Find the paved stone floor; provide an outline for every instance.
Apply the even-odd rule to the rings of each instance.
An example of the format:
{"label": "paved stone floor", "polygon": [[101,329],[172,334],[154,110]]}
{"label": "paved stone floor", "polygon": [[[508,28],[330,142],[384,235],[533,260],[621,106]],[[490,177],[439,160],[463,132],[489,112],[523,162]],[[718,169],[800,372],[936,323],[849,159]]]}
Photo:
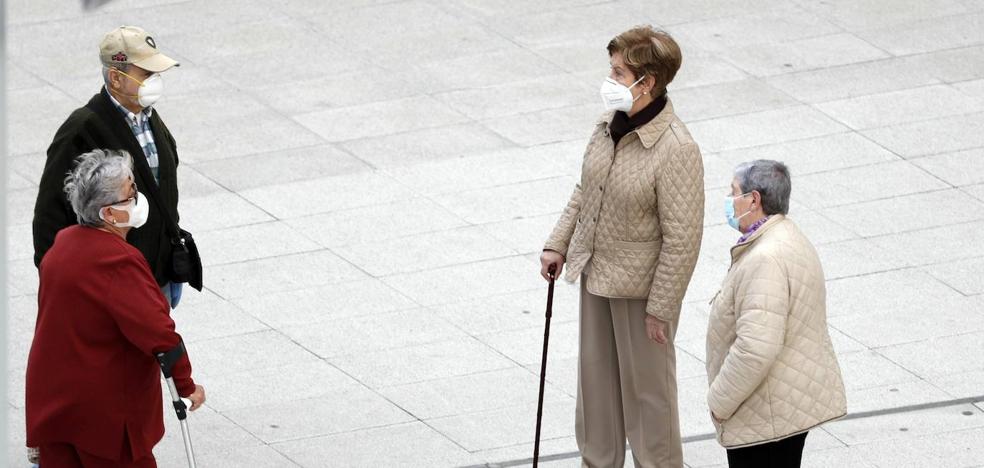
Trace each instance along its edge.
{"label": "paved stone floor", "polygon": [[[724,452],[707,434],[703,340],[708,302],[727,269],[728,246],[738,237],[723,222],[719,206],[736,163],[755,158],[784,159],[794,173],[792,216],[818,246],[828,278],[829,321],[855,417],[812,432],[807,442],[806,467],[984,467],[984,176],[984,0],[540,0],[266,0],[117,0],[87,15],[67,0],[11,0],[8,4],[10,346],[8,467],[23,466],[23,373],[36,311],[37,286],[29,223],[45,149],[60,122],[100,87],[97,44],[104,32],[123,23],[143,25],[183,66],[165,74],[166,94],[157,107],[178,139],[182,223],[198,238],[206,266],[206,292],[189,292],[174,314],[210,400],[190,421],[202,467],[388,467],[521,466],[531,456],[545,296],[536,255],[576,181],[589,129],[602,110],[596,90],[607,72],[606,40],[632,25],[651,22],[673,32],[683,47],[685,62],[669,93],[705,154],[707,201],[705,240],[678,334],[680,402],[688,467],[724,466]],[[578,466],[574,434],[576,286],[562,284],[556,300],[544,421],[544,466]],[[162,467],[183,466],[179,433],[168,416],[168,434],[157,449]]]}

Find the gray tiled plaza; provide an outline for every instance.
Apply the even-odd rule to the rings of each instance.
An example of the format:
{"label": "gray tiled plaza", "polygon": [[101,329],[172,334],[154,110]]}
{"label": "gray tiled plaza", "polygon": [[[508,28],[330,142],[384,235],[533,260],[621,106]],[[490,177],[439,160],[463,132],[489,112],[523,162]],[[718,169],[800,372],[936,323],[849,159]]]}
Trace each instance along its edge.
{"label": "gray tiled plaza", "polygon": [[[736,233],[724,224],[720,206],[735,164],[755,158],[784,159],[793,172],[792,216],[816,245],[827,275],[829,325],[846,381],[851,417],[810,432],[804,467],[984,467],[984,113],[984,2],[977,0],[693,0],[463,0],[115,0],[93,13],[64,0],[12,0],[7,2],[8,192],[8,448],[5,466],[24,466],[24,374],[37,308],[37,274],[32,262],[31,217],[46,146],[68,113],[85,102],[101,85],[95,49],[103,33],[121,24],[143,25],[182,66],[165,74],[166,94],[156,107],[178,140],[182,226],[195,234],[205,263],[205,292],[188,291],[174,314],[209,402],[190,418],[201,467],[405,467],[528,466],[532,450],[546,286],[538,274],[538,252],[578,180],[585,144],[602,110],[596,89],[607,72],[606,42],[636,23],[651,23],[671,31],[683,47],[684,63],[669,93],[703,151],[707,202],[704,241],[677,335],[680,406],[686,464],[689,468],[726,466],[725,451],[710,437],[703,358],[708,305],[726,271]],[[557,284],[544,417],[543,467],[579,467],[574,431],[578,332],[577,285]],[[167,434],[156,450],[161,467],[182,466],[184,455],[176,420],[166,412]]]}

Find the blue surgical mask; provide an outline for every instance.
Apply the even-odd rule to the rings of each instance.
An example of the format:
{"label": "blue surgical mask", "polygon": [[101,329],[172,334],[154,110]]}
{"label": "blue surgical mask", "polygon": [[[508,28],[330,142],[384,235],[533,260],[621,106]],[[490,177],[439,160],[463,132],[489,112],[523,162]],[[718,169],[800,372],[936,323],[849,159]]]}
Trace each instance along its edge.
{"label": "blue surgical mask", "polygon": [[735,209],[734,202],[736,198],[744,197],[751,192],[732,197],[730,196],[725,198],[725,214],[728,224],[733,228],[740,231],[740,227],[739,220],[751,212],[750,210],[739,216],[735,217]]}

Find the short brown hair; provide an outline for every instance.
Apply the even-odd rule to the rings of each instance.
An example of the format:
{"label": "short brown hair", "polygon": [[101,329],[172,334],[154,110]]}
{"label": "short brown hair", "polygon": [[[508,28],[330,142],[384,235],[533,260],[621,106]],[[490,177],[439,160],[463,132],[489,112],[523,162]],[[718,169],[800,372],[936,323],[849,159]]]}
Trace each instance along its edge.
{"label": "short brown hair", "polygon": [[656,29],[649,25],[635,27],[616,36],[608,44],[607,48],[610,57],[615,53],[620,53],[630,71],[638,78],[644,75],[653,76],[655,80],[654,91],[662,91],[673,80],[682,63],[682,52],[675,40],[665,31]]}

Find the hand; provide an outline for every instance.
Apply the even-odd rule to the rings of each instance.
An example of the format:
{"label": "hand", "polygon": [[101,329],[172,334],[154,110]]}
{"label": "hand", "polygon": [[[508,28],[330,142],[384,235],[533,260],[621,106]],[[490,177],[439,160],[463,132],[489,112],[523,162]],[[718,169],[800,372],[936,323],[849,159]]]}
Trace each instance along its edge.
{"label": "hand", "polygon": [[195,411],[202,406],[202,404],[206,401],[206,397],[204,387],[196,384],[195,386],[195,390],[192,394],[187,397],[192,402],[192,406],[190,407],[190,411]]}
{"label": "hand", "polygon": [[645,319],[647,335],[650,339],[660,344],[667,344],[668,340],[666,334],[667,323],[651,315],[647,315]]}
{"label": "hand", "polygon": [[540,256],[541,266],[541,276],[548,281],[551,279],[550,272],[553,267],[553,278],[557,278],[560,276],[565,260],[563,255],[555,251],[549,250],[544,250]]}

